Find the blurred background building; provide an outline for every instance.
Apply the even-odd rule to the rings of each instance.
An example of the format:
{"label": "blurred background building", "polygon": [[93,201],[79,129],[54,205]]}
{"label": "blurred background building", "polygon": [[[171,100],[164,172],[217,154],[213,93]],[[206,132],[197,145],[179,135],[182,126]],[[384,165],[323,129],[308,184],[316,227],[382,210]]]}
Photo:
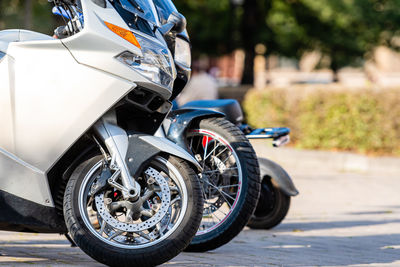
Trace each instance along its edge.
{"label": "blurred background building", "polygon": [[400,85],[399,54],[395,51],[399,49],[400,1],[394,0],[276,0],[175,0],[177,7],[188,19],[195,60],[209,58],[209,70],[213,68],[220,86],[246,84],[253,84],[261,88],[267,85],[282,86],[293,84],[324,84],[336,82],[357,87],[375,85],[385,87],[396,87]]}

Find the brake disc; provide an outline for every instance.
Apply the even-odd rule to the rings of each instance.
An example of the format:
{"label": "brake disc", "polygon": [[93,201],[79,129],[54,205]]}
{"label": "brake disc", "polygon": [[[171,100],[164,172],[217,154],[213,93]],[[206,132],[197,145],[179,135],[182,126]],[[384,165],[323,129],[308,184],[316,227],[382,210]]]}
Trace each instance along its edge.
{"label": "brake disc", "polygon": [[137,232],[145,230],[153,227],[160,222],[167,213],[171,202],[171,198],[170,189],[168,183],[162,175],[158,171],[153,168],[149,167],[145,172],[146,175],[153,178],[159,186],[162,192],[158,192],[158,196],[160,196],[161,200],[161,204],[157,212],[153,216],[146,220],[142,222],[136,223],[130,223],[122,222],[117,219],[111,215],[105,203],[104,198],[105,192],[101,193],[95,196],[95,202],[98,213],[100,216],[106,223],[114,228],[124,232]]}

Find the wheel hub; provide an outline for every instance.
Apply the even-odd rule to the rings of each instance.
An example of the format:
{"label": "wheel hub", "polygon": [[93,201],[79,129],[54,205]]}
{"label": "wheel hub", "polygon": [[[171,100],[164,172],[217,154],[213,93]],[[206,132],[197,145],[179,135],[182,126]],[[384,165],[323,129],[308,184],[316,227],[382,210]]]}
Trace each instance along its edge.
{"label": "wheel hub", "polygon": [[[109,225],[118,230],[126,232],[139,232],[153,227],[161,221],[167,213],[171,202],[171,198],[170,189],[166,180],[160,173],[153,168],[149,167],[145,172],[148,180],[153,179],[152,183],[158,185],[157,195],[160,197],[161,201],[160,205],[153,206],[151,210],[145,209],[143,205],[151,194],[151,192],[144,192],[143,196],[140,196],[138,200],[134,202],[128,201],[120,201],[112,202],[111,198],[106,198],[104,192],[96,195],[95,198],[95,203],[99,216]],[[125,210],[125,221],[122,221],[112,215],[121,208]],[[139,218],[143,218],[143,216],[148,218],[148,219],[135,223]]]}

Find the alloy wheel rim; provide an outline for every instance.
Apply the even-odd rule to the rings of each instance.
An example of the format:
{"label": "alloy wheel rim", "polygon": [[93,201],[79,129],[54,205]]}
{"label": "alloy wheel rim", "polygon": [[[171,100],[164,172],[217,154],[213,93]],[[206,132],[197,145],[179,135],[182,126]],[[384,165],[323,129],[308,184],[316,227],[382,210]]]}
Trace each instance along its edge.
{"label": "alloy wheel rim", "polygon": [[[149,169],[157,169],[168,183],[170,190],[164,190],[163,194],[155,194],[153,199],[142,204],[148,208],[152,208],[152,205],[161,205],[155,214],[164,207],[162,205],[168,205],[168,209],[163,218],[152,219],[151,217],[142,216],[138,220],[126,223],[122,214],[112,213],[108,210],[109,216],[121,223],[116,225],[107,222],[98,210],[93,209],[92,203],[88,203],[90,189],[94,182],[96,177],[103,165],[104,159],[95,164],[86,175],[80,187],[78,199],[79,201],[79,211],[84,223],[89,231],[99,239],[107,244],[124,249],[135,249],[144,248],[156,245],[164,240],[174,233],[182,222],[187,211],[188,203],[188,193],[184,179],[177,169],[168,160],[158,156]],[[100,207],[98,201],[105,201],[104,196],[104,191],[99,193],[104,197],[95,197],[96,201],[95,206]],[[145,193],[147,188],[143,188],[141,195]],[[166,192],[171,192],[170,196],[165,195]],[[164,199],[169,197],[169,201],[161,201]],[[134,227],[140,223],[142,223],[141,227]],[[147,222],[149,222],[147,227],[142,225]],[[127,227],[122,230],[121,227]]]}

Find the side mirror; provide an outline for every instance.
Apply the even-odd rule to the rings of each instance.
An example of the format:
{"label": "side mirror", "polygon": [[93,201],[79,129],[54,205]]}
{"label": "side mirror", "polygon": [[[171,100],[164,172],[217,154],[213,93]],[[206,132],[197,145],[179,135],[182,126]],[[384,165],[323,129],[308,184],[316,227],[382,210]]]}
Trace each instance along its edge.
{"label": "side mirror", "polygon": [[186,29],[187,23],[186,19],[182,14],[175,12],[173,12],[169,17],[167,23],[160,27],[160,29],[161,33],[165,36],[170,33],[173,32],[171,33],[177,34],[182,32]]}

